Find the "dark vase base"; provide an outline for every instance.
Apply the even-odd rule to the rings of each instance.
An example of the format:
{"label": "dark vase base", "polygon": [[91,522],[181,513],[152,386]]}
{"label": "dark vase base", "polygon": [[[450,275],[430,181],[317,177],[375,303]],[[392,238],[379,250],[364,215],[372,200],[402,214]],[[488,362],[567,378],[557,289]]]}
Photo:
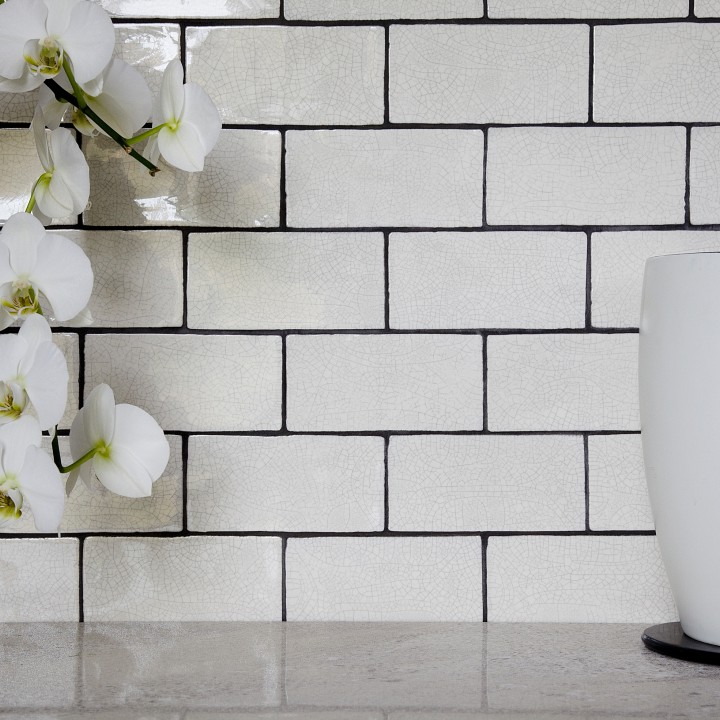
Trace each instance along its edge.
{"label": "dark vase base", "polygon": [[659,653],[684,660],[708,664],[720,665],[720,646],[704,643],[686,636],[679,622],[672,622],[653,626],[646,629],[642,636],[643,643],[650,649]]}

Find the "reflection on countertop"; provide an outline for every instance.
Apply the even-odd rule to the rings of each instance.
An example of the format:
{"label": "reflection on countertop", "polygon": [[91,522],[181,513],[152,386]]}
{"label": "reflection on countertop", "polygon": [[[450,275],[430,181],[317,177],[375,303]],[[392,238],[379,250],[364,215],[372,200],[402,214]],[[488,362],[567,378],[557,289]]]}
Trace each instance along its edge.
{"label": "reflection on countertop", "polygon": [[45,720],[77,718],[159,720],[216,720],[234,718],[349,720],[406,720],[495,718],[537,720],[568,718],[720,718],[720,668],[685,662],[652,653],[640,641],[643,625],[601,624],[277,623],[39,623],[0,625],[0,717]]}

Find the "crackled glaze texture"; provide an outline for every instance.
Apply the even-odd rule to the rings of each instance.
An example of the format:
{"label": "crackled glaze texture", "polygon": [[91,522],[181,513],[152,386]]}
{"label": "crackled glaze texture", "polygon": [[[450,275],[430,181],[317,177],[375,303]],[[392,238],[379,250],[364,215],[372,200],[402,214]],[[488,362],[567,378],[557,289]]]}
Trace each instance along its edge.
{"label": "crackled glaze texture", "polygon": [[[165,165],[154,179],[105,136],[77,138],[91,168],[92,194],[86,211],[56,228],[85,249],[95,272],[90,328],[54,327],[56,342],[69,354],[69,408],[59,427],[61,451],[68,460],[68,431],[76,410],[97,383],[110,383],[118,400],[152,412],[168,435],[171,462],[149,498],[134,500],[109,495],[98,482],[77,487],[68,501],[61,542],[36,535],[31,515],[0,532],[0,553],[21,574],[9,591],[0,579],[1,617],[106,620],[545,620],[658,622],[676,619],[657,551],[645,487],[637,397],[638,320],[644,262],[652,255],[720,249],[720,1],[703,0],[97,0],[114,16],[118,56],[137,66],[155,92],[166,64],[175,57],[218,104],[224,127],[202,173],[186,174]],[[201,643],[197,681],[209,691],[199,705],[168,666],[192,646],[158,630],[156,654],[143,652],[140,632],[100,630],[90,642],[120,652],[128,687],[98,677],[95,665],[83,664],[79,706],[57,676],[48,680],[59,699],[21,705],[21,711],[116,720],[124,704],[165,720],[217,720],[239,707],[248,717],[393,719],[513,712],[549,720],[561,706],[545,685],[564,673],[548,669],[539,701],[508,702],[505,690],[475,677],[476,666],[440,658],[452,671],[430,705],[420,698],[428,675],[403,672],[400,683],[388,683],[385,659],[310,667],[293,635],[253,634],[255,645],[229,649],[232,679],[223,684],[208,670],[212,641]],[[0,97],[0,221],[25,207],[40,167],[28,127],[37,94]],[[347,678],[358,667],[374,668],[370,691],[388,703],[338,705],[338,684],[361,696]],[[521,633],[509,626],[507,650],[494,648],[494,662],[517,674]],[[317,629],[304,639],[346,658],[354,648]],[[154,681],[172,682],[173,693],[143,711],[141,698]],[[418,633],[397,640],[404,653],[425,647]],[[670,705],[647,701],[642,706],[658,716]],[[629,706],[617,702],[604,714],[620,718]],[[360,656],[377,645],[358,638]],[[528,640],[538,659],[542,643]]]}

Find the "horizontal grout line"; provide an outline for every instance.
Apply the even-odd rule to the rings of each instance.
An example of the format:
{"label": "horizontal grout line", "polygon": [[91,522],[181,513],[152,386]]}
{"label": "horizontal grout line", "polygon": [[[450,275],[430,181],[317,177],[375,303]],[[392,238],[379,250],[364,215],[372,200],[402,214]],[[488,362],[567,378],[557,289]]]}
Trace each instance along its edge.
{"label": "horizontal grout line", "polygon": [[404,329],[379,327],[375,328],[281,329],[233,329],[187,328],[182,326],[166,327],[124,327],[120,328],[106,327],[78,327],[57,325],[52,328],[55,332],[74,333],[85,336],[90,335],[137,335],[142,334],[165,335],[214,336],[275,336],[283,338],[294,335],[307,336],[357,335],[362,336],[415,335],[450,335],[467,336],[480,335],[495,336],[518,335],[595,335],[618,334],[638,334],[638,327],[604,328],[600,327],[556,328],[471,328],[454,328],[442,329],[426,328]]}
{"label": "horizontal grout line", "polygon": [[375,430],[326,431],[310,430],[257,430],[247,431],[219,430],[211,431],[170,429],[163,431],[167,434],[185,436],[247,437],[289,437],[293,436],[304,437],[310,436],[325,437],[363,437],[424,436],[428,435],[447,436],[501,436],[505,437],[550,436],[577,436],[638,435],[642,432],[638,430],[507,430],[500,431],[479,429],[473,430],[399,430],[395,429]]}

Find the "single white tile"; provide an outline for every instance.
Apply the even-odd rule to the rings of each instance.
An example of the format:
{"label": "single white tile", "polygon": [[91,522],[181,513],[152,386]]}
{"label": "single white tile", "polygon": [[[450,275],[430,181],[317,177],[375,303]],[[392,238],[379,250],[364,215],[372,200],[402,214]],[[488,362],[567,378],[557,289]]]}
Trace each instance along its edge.
{"label": "single white tile", "polygon": [[478,429],[482,427],[483,386],[482,371],[482,338],[474,335],[348,335],[288,336],[287,341],[287,378],[288,426],[291,430],[354,431],[386,429],[403,430],[445,430]]}
{"label": "single white tile", "polygon": [[230,531],[341,532],[382,530],[384,525],[384,439],[377,437],[326,437],[320,436],[260,437],[191,436],[190,440],[188,475],[188,529],[199,531]]}
{"label": "single white tile", "polygon": [[250,19],[272,17],[278,17],[279,13],[280,0],[183,0],[179,2],[172,0],[100,0],[100,4],[113,16],[120,17],[222,18],[233,19]]}
{"label": "single white tile", "polygon": [[302,328],[319,329],[383,328],[385,323],[384,238],[379,233],[210,233],[190,235],[188,278],[188,325],[193,328],[232,329]]}
{"label": "single white tile", "polygon": [[655,530],[649,501],[644,469],[641,435],[612,435],[590,436],[588,440],[589,471],[590,529],[595,530]]}
{"label": "single white tile", "polygon": [[[152,495],[147,498],[126,498],[109,492],[97,481],[89,488],[82,482],[77,483],[70,497],[66,499],[65,510],[60,527],[60,533],[79,532],[153,532],[182,530],[182,459],[181,438],[174,435],[167,435],[171,450],[168,465],[162,476],[153,484]],[[0,533],[36,533],[31,511],[27,511],[17,523],[0,528]],[[71,462],[68,436],[62,436],[59,441],[61,456],[65,465]],[[43,439],[43,447],[49,454],[52,448],[48,437]]]}
{"label": "single white tile", "polygon": [[488,0],[488,17],[494,18],[645,18],[687,17],[688,12],[688,0]]}
{"label": "single white tile", "polygon": [[94,274],[93,292],[88,306],[92,314],[94,327],[161,327],[181,325],[183,312],[183,258],[182,237],[180,231],[106,231],[64,230],[59,232],[79,245],[89,257]]}
{"label": "single white tile", "polygon": [[593,118],[599,122],[675,122],[716,121],[720,110],[720,61],[717,50],[720,39],[720,26],[713,24],[682,23],[599,26],[595,28],[594,53],[594,89]]}
{"label": "single white tile", "polygon": [[383,92],[385,56],[385,30],[380,27],[324,27],[251,26],[247,27],[209,27],[189,28],[187,36],[188,62],[188,79],[205,88],[216,104],[224,121],[230,123],[328,125],[381,124],[384,116]]}
{"label": "single white tile", "polygon": [[720,233],[713,231],[630,231],[621,232],[593,233],[592,239],[592,324],[597,327],[639,327],[641,297],[645,261],[652,256],[685,252],[720,251]]}
{"label": "single white tile", "polygon": [[286,559],[287,577],[287,620],[322,621],[481,621],[483,614],[482,579],[482,542],[480,537],[345,537],[329,538],[288,539]]}
{"label": "single white tile", "polygon": [[[153,94],[159,91],[163,70],[170,61],[179,56],[179,43],[180,27],[175,24],[115,24],[116,40],[114,55],[128,63],[138,70],[148,83]],[[25,93],[0,93],[0,122],[31,122],[38,99],[38,90]]]}
{"label": "single white tile", "polygon": [[281,619],[281,539],[270,537],[196,537],[159,538],[88,537],[84,547],[84,613],[86,621],[268,621]]}
{"label": "single white tile", "polygon": [[389,254],[390,324],[393,328],[416,329],[472,328],[554,328],[585,327],[586,247],[585,233],[501,232],[467,233],[429,232],[425,233],[393,233],[390,237]]}
{"label": "single white tile", "polygon": [[694,7],[694,13],[696,17],[720,17],[720,0],[695,0]]}
{"label": "single white tile", "polygon": [[412,531],[516,531],[581,530],[585,528],[585,481],[583,442],[580,436],[454,436],[431,435],[391,437],[389,451],[389,526],[391,530]]}
{"label": "single white tile", "polygon": [[58,426],[62,429],[69,429],[77,413],[79,406],[79,339],[77,334],[61,333],[53,333],[53,340],[63,353],[67,362],[69,376],[67,401],[65,413]]}
{"label": "single white tile", "polygon": [[489,224],[655,224],[684,222],[685,172],[685,129],[681,127],[605,127],[523,128],[494,128],[489,130],[487,170],[487,211]]}
{"label": "single white tile", "polygon": [[0,539],[0,622],[77,622],[79,615],[79,583],[78,574],[79,540],[72,538],[52,539]]}
{"label": "single white tile", "polygon": [[[3,170],[0,174],[0,223],[4,222],[12,215],[25,210],[35,183],[44,171],[38,157],[33,134],[30,129],[2,128],[0,132],[0,144]],[[78,219],[73,216],[55,220],[53,224],[74,224]]]}
{"label": "single white tile", "polygon": [[394,25],[390,32],[390,117],[392,122],[453,123],[531,123],[586,122],[588,115],[589,28],[585,25],[431,25]]}
{"label": "single white tile", "polygon": [[610,536],[518,536],[513,537],[491,537],[488,544],[487,563],[488,620],[494,622],[583,622],[662,623],[678,620],[666,574],[653,536],[614,537]]}
{"label": "single white tile", "polygon": [[288,225],[295,227],[436,226],[448,227],[480,225],[482,221],[482,192],[484,136],[481,130],[412,129],[408,130],[348,130],[292,131],[287,134],[287,205]]}
{"label": "single white tile", "polygon": [[[187,173],[160,162],[161,171],[154,177],[150,176],[146,168],[130,157],[112,141],[102,135],[83,143],[90,167],[91,190],[90,207],[83,216],[87,225],[138,226],[146,225],[273,226],[279,223],[281,138],[279,132],[246,130],[223,130],[217,144],[206,159],[204,171],[196,173]],[[142,154],[144,145],[137,147]]]}
{"label": "single white tile", "polygon": [[479,18],[483,16],[483,0],[443,0],[442,4],[434,0],[355,0],[351,2],[344,0],[285,0],[284,10],[286,18],[292,20],[350,20],[403,18],[418,19]]}
{"label": "single white tile", "polygon": [[690,185],[690,205],[691,223],[696,224],[707,224],[720,222],[720,127],[696,127],[691,130]]}
{"label": "single white tile", "polygon": [[637,334],[590,334],[530,335],[489,336],[488,341],[488,410],[489,428],[494,431],[639,430],[637,375]]}
{"label": "single white tile", "polygon": [[125,402],[140,406],[150,413],[166,431],[175,430],[199,431],[279,429],[281,407],[281,341],[279,337],[262,336],[150,335],[100,334],[88,336],[86,342],[86,395],[98,384],[105,382],[113,388],[117,404]]}

